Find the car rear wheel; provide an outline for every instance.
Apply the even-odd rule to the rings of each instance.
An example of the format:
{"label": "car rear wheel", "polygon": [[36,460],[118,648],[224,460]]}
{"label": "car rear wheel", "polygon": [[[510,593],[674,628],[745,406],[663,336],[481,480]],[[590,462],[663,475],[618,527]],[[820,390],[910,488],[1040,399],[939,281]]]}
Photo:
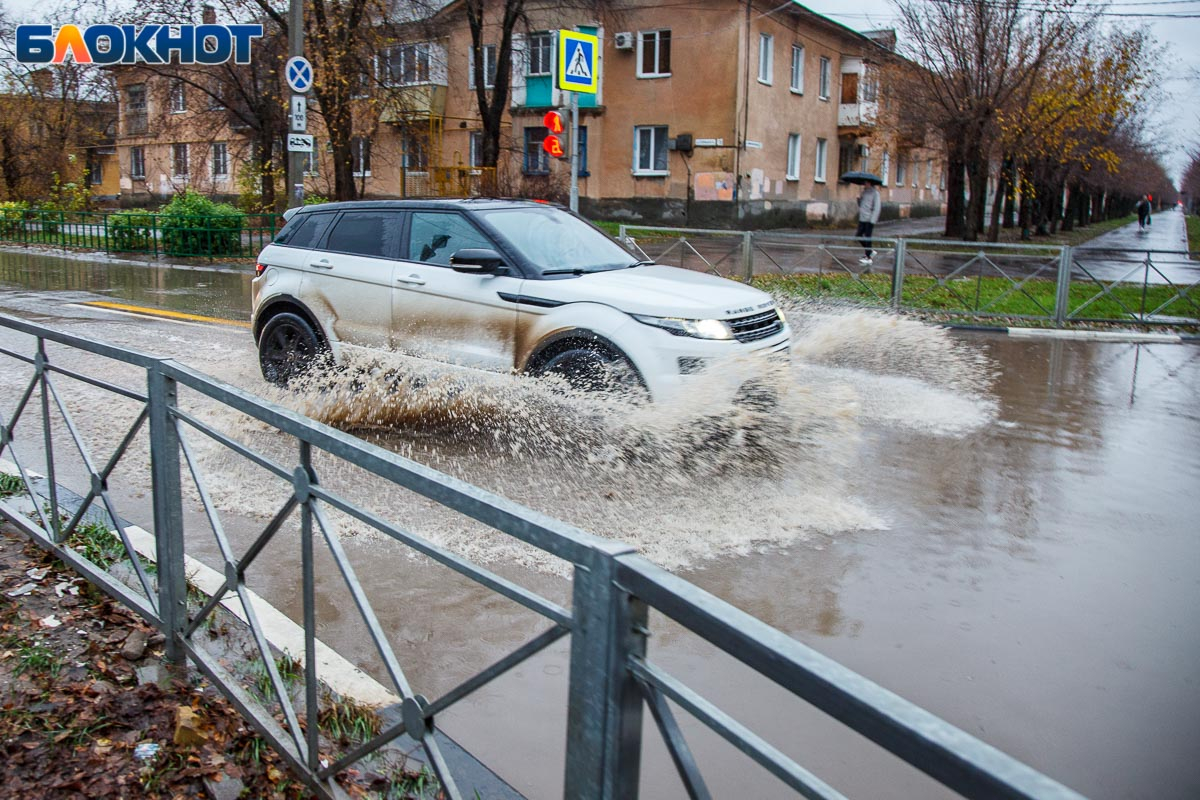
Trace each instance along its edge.
{"label": "car rear wheel", "polygon": [[577,390],[612,393],[627,396],[632,399],[642,400],[647,398],[647,390],[635,368],[625,356],[599,344],[581,342],[572,345],[552,355],[541,367],[539,374],[557,375],[566,381],[568,385]]}
{"label": "car rear wheel", "polygon": [[328,351],[322,340],[304,318],[294,313],[284,312],[273,317],[267,322],[259,341],[259,360],[263,377],[270,383],[283,386],[323,362]]}

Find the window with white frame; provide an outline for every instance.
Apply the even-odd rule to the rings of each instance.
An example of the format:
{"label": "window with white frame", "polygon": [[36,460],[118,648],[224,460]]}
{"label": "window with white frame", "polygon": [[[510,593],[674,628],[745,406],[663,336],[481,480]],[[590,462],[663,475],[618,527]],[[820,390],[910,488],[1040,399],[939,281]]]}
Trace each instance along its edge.
{"label": "window with white frame", "polygon": [[788,135],[786,180],[799,180],[800,174],[801,142],[801,134],[792,133]]}
{"label": "window with white frame", "polygon": [[482,131],[472,131],[469,135],[468,160],[468,165],[472,167],[478,167],[483,165],[482,147],[483,145],[483,135]]}
{"label": "window with white frame", "polygon": [[886,150],[883,154],[881,164],[881,172],[882,186],[887,187],[889,184],[890,160],[890,154]]}
{"label": "window with white frame", "polygon": [[538,32],[530,35],[528,45],[528,76],[550,75],[552,70],[552,59],[554,38],[552,32]]}
{"label": "window with white frame", "polygon": [[145,83],[128,86],[126,89],[127,105],[127,111],[131,113],[145,113],[147,109]]}
{"label": "window with white frame", "polygon": [[369,137],[358,136],[351,139],[351,147],[352,169],[354,177],[369,177],[371,173],[371,142]]}
{"label": "window with white frame", "polygon": [[828,100],[830,96],[831,74],[831,62],[829,58],[821,56],[819,64],[819,89],[818,93],[819,99]]}
{"label": "window with white frame", "polygon": [[793,45],[791,50],[792,54],[790,87],[791,91],[799,94],[803,94],[804,77],[804,68],[805,48],[801,45]]}
{"label": "window with white frame", "polygon": [[898,152],[896,174],[896,183],[898,187],[903,187],[905,183],[907,175],[906,168],[906,162],[902,154]]}
{"label": "window with white frame", "polygon": [[172,168],[174,177],[185,177],[189,174],[188,155],[188,144],[174,144],[172,147]]}
{"label": "window with white frame", "polygon": [[913,158],[911,162],[909,172],[912,188],[916,188],[918,186],[919,176],[919,163],[917,159]]}
{"label": "window with white frame", "polygon": [[768,85],[772,84],[773,66],[773,35],[760,33],[759,46],[758,73],[758,81]]}
{"label": "window with white frame", "polygon": [[402,165],[405,169],[412,171],[428,171],[428,158],[425,137],[412,133],[408,133],[403,136],[402,143],[403,150]]}
{"label": "window with white frame", "polygon": [[211,171],[212,177],[227,177],[229,173],[229,164],[227,144],[223,142],[212,143],[210,161]]}
{"label": "window with white frame", "polygon": [[816,156],[815,163],[814,180],[822,183],[826,181],[827,143],[827,139],[818,138],[816,142]]}
{"label": "window with white frame", "polygon": [[[481,46],[483,68],[482,72],[483,78],[483,87],[488,88],[494,88],[497,70],[497,45],[491,44]],[[473,49],[471,53],[470,78],[470,88],[475,89],[478,73],[475,62]]]}
{"label": "window with white frame", "polygon": [[145,179],[145,157],[144,148],[140,146],[130,147],[130,177],[136,179]]}
{"label": "window with white frame", "polygon": [[430,79],[430,49],[427,43],[402,45],[386,48],[379,54],[380,77],[384,85],[392,87],[428,83]]}
{"label": "window with white frame", "polygon": [[634,130],[634,175],[668,175],[667,126],[636,126]]}
{"label": "window with white frame", "polygon": [[671,30],[640,31],[638,42],[638,77],[662,77],[670,75]]}
{"label": "window with white frame", "polygon": [[315,148],[308,151],[302,151],[302,163],[303,175],[306,177],[316,177],[319,173],[319,158]]}
{"label": "window with white frame", "polygon": [[182,80],[174,79],[170,82],[169,95],[169,106],[172,113],[180,113],[186,111],[186,97],[185,86]]}
{"label": "window with white frame", "polygon": [[932,189],[933,185],[933,162],[931,159],[926,161],[926,178],[925,189]]}

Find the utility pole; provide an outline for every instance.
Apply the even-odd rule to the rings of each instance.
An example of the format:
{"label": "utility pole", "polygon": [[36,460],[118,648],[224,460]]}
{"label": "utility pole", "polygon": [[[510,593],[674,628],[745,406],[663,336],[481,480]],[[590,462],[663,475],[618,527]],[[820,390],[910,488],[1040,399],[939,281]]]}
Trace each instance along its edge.
{"label": "utility pole", "polygon": [[[294,208],[302,205],[304,200],[304,164],[306,157],[304,153],[289,150],[286,151],[287,165],[288,208]],[[304,21],[303,0],[290,0],[289,9],[289,57],[304,57]],[[303,108],[306,113],[306,97],[292,90],[289,100],[289,133],[306,133],[306,114],[296,114],[298,107]]]}
{"label": "utility pole", "polygon": [[579,99],[578,92],[571,91],[571,116],[570,159],[569,163],[570,175],[569,207],[572,212],[578,213],[579,196],[578,173],[579,151]]}

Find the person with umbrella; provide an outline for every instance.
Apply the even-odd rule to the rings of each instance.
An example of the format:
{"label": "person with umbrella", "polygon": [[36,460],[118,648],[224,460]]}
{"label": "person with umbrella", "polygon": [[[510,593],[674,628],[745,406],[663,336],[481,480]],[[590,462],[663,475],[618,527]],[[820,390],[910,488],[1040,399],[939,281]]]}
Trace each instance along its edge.
{"label": "person with umbrella", "polygon": [[858,262],[869,268],[876,253],[872,248],[872,236],[874,227],[880,216],[882,201],[877,186],[883,182],[877,175],[868,172],[854,171],[843,174],[839,180],[849,183],[862,184],[864,188],[858,200],[858,222],[855,235],[864,249],[864,257]]}

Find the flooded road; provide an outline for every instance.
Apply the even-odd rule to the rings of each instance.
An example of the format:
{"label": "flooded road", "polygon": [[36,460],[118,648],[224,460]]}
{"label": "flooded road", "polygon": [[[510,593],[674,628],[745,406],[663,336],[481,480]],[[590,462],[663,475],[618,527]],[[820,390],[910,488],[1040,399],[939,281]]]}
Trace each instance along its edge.
{"label": "flooded road", "polygon": [[[546,409],[536,389],[498,379],[399,400],[371,395],[369,385],[342,399],[279,397],[412,457],[597,533],[619,538],[713,593],[1092,798],[1192,798],[1200,795],[1200,767],[1193,757],[1200,734],[1200,570],[1200,349],[1188,346],[1017,341],[986,334],[952,334],[885,315],[799,309],[794,384],[765,467],[726,441],[706,448],[685,434],[704,422],[698,408],[663,409],[613,425],[604,408]],[[432,698],[545,628],[529,615],[379,538],[345,527],[345,544],[418,691]],[[925,779],[652,614],[650,657],[843,792],[865,798],[947,796]],[[567,661],[564,644],[534,658],[439,718],[439,725],[531,798],[561,795]],[[247,332],[114,316],[62,304],[82,298],[88,287],[68,283],[69,292],[0,290],[0,311],[179,360],[250,391],[265,393]],[[382,492],[355,471],[330,468],[321,474],[410,529],[473,557],[557,602],[570,601],[563,568],[398,491]],[[197,442],[232,537],[244,547],[286,491]],[[784,797],[782,787],[680,714],[714,796]],[[320,637],[368,666],[373,657],[344,590],[329,570],[320,587]],[[296,615],[291,541],[285,538],[264,553],[272,573],[252,576],[254,587]],[[97,406],[83,387],[67,398],[95,442],[120,438],[124,406]],[[684,796],[650,722],[642,784],[647,798]],[[219,409],[200,407],[204,420],[294,460],[294,445]],[[134,461],[120,484],[121,513],[149,526],[146,484]],[[189,507],[189,548],[211,561],[215,550],[194,504]],[[26,368],[0,363],[0,408],[7,414]],[[29,352],[11,332],[0,331],[0,345]]]}

